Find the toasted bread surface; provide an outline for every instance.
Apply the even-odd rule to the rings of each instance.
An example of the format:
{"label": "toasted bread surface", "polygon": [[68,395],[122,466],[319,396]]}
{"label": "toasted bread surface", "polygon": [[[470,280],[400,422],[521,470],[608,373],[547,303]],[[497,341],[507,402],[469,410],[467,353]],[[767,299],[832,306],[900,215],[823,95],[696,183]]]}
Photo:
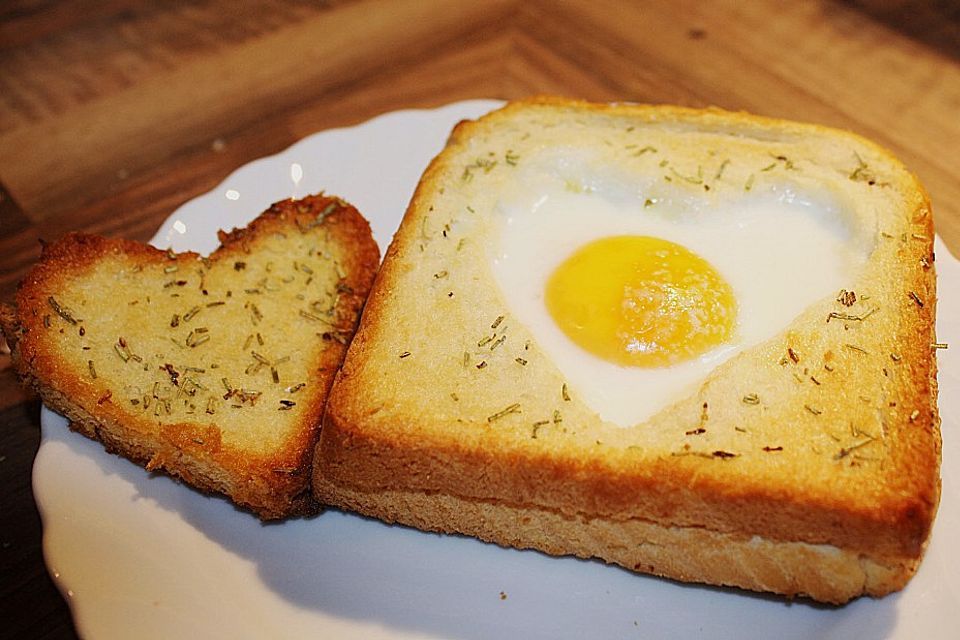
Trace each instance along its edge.
{"label": "toasted bread surface", "polygon": [[[872,143],[847,132],[729,112],[639,105],[606,105],[542,98],[519,102],[455,128],[445,149],[426,170],[384,261],[356,336],[334,386],[315,460],[314,487],[320,500],[422,528],[470,533],[495,542],[598,558],[683,580],[734,585],[839,603],[866,592],[877,596],[905,584],[922,554],[938,504],[940,444],[934,342],[935,283],[930,205],[921,185],[892,155]],[[739,353],[703,377],[694,390],[641,423],[627,428],[601,420],[539,346],[537,332],[514,318],[491,272],[488,250],[498,199],[526,163],[585,150],[619,171],[661,175],[651,189],[672,189],[673,197],[728,198],[783,187],[828,191],[845,203],[843,214],[870,253],[863,267],[841,292],[817,300],[774,336]],[[656,537],[643,531],[667,533],[657,557],[697,551],[683,542],[697,531],[728,542],[782,574],[776,579],[720,571],[719,563],[676,564],[644,554]],[[780,562],[795,548],[835,549],[841,562]],[[555,539],[519,525],[529,521],[543,525],[556,520],[573,524]],[[594,528],[612,531],[610,536],[584,541]],[[486,525],[480,511],[499,514]],[[790,556],[823,559],[823,553]]]}
{"label": "toasted bread surface", "polygon": [[160,250],[137,242],[73,233],[43,248],[41,259],[19,286],[15,308],[7,308],[3,325],[18,373],[50,407],[68,417],[73,428],[152,470],[167,472],[200,489],[223,494],[266,519],[313,512],[318,507],[310,494],[310,463],[328,391],[352,334],[380,258],[367,222],[352,206],[334,197],[320,195],[278,202],[244,228],[220,234],[221,246],[208,257]]}

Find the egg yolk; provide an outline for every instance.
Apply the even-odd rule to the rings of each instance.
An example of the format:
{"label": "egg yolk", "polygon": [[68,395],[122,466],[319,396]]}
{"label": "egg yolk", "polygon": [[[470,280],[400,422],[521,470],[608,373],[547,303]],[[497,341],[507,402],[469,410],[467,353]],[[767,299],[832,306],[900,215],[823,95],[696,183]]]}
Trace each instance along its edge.
{"label": "egg yolk", "polygon": [[731,287],[707,261],[676,243],[650,236],[615,236],[592,241],[575,252],[552,273],[546,285],[545,301],[550,314],[564,333],[583,349],[606,360],[622,365],[648,368],[667,366],[702,355],[731,338],[736,321],[737,304]]}

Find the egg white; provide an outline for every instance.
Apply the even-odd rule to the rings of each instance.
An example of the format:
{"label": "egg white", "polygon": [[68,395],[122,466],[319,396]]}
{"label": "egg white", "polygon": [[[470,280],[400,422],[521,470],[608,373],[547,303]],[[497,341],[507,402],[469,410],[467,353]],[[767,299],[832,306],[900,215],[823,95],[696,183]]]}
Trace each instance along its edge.
{"label": "egg white", "polygon": [[[511,185],[505,187],[496,207],[497,237],[489,249],[493,272],[510,311],[529,328],[539,345],[560,369],[572,389],[604,420],[622,426],[636,425],[690,392],[714,368],[743,349],[776,335],[795,317],[815,301],[849,286],[869,254],[865,241],[843,214],[841,204],[828,193],[799,192],[786,184],[732,198],[714,194],[692,195],[690,189],[667,190],[644,176],[633,178],[594,169],[574,156],[526,171]],[[544,296],[546,281],[557,266],[584,244],[603,237],[620,235],[650,235],[680,244],[710,262],[732,287],[740,309],[733,338],[699,358],[668,367],[649,369],[622,366],[597,358],[574,343],[561,331],[545,307]]]}

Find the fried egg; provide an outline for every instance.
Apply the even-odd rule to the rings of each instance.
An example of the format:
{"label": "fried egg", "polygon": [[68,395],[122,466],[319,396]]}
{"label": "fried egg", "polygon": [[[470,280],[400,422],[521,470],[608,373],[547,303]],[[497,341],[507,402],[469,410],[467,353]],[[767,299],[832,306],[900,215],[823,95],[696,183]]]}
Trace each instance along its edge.
{"label": "fried egg", "polygon": [[597,170],[586,159],[562,158],[532,167],[504,190],[496,208],[496,241],[491,244],[491,268],[507,305],[560,370],[570,386],[603,420],[625,427],[642,423],[662,408],[692,392],[711,370],[745,348],[775,336],[810,304],[847,286],[869,256],[868,241],[843,214],[843,204],[829,193],[805,190],[783,183],[740,194],[696,194],[693,190],[661,185],[651,178],[620,175],[614,170]]}

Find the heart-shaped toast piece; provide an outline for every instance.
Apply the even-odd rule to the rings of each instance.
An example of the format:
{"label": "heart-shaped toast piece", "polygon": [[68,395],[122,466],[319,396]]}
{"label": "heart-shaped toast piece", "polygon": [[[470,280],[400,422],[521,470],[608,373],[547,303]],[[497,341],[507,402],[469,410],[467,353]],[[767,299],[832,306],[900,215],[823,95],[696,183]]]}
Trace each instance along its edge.
{"label": "heart-shaped toast piece", "polygon": [[218,234],[222,245],[209,256],[160,250],[138,242],[74,233],[44,247],[41,258],[19,287],[15,308],[5,307],[2,322],[20,377],[40,393],[44,403],[69,418],[71,427],[151,470],[165,471],[200,489],[223,494],[267,520],[316,510],[309,487],[309,467],[328,391],[352,335],[379,262],[379,251],[365,219],[350,205],[335,197],[319,195],[276,203],[244,228]]}

